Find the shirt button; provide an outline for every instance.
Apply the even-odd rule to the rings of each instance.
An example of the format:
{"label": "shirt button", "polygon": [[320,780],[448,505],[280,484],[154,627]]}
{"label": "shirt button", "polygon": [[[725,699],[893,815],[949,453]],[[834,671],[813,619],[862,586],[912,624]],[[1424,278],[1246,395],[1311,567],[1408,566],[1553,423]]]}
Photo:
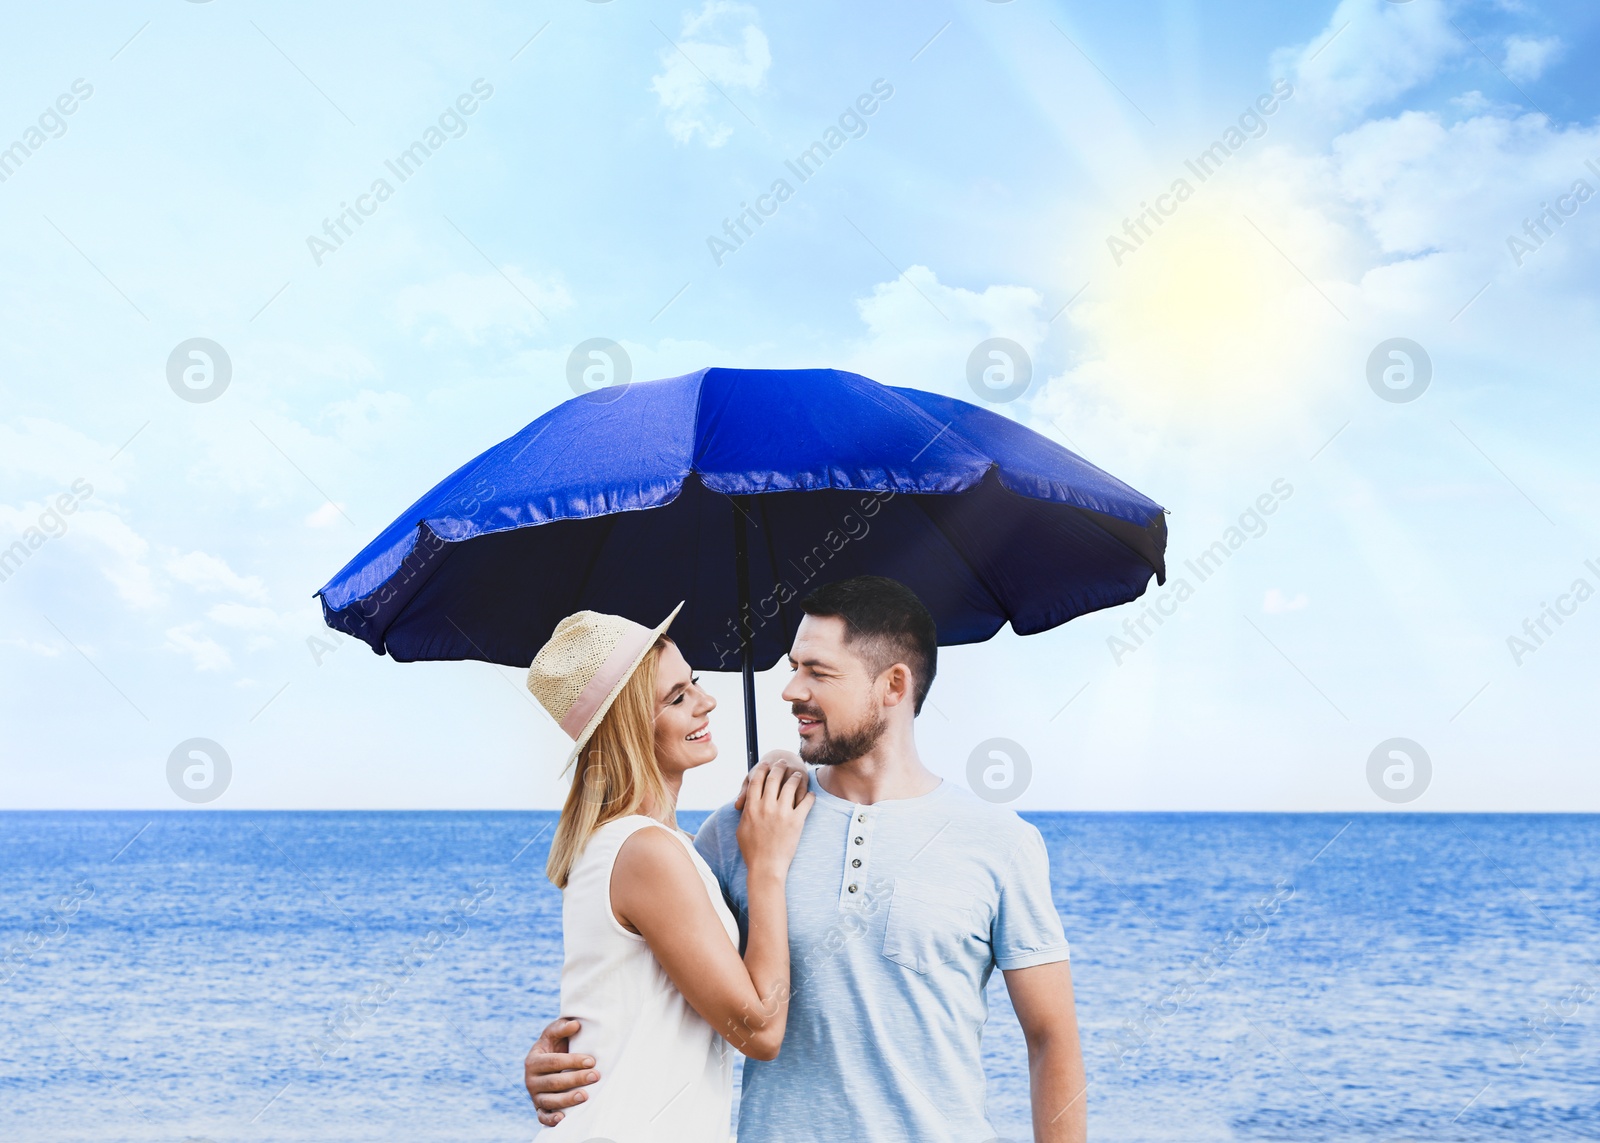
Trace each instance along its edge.
{"label": "shirt button", "polygon": [[857,822],[865,822],[865,814],[859,814],[857,818]]}
{"label": "shirt button", "polygon": [[863,839],[860,835],[854,838],[854,844],[859,846],[863,844]]}
{"label": "shirt button", "polygon": [[862,865],[861,859],[857,858],[852,860],[852,867],[858,868]]}
{"label": "shirt button", "polygon": [[851,894],[858,892],[858,887],[855,883],[848,886],[848,890]]}

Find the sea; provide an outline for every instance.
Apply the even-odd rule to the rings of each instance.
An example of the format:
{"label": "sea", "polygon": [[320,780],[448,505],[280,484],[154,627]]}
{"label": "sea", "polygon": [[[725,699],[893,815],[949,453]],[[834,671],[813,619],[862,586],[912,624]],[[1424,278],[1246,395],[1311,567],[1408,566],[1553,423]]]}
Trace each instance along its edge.
{"label": "sea", "polygon": [[[530,1141],[540,1130],[522,1083],[522,1057],[557,1009],[561,943],[559,897],[542,873],[555,815],[546,812],[0,812],[0,1139],[12,1143],[88,1141]],[[1600,1140],[1600,817],[1577,815],[1425,815],[1025,813],[1048,841],[1055,898],[1068,935],[1087,1073],[1089,1134],[1094,1141]],[[997,971],[982,1049],[990,1119],[1001,1140],[1031,1140],[1026,1048]]]}

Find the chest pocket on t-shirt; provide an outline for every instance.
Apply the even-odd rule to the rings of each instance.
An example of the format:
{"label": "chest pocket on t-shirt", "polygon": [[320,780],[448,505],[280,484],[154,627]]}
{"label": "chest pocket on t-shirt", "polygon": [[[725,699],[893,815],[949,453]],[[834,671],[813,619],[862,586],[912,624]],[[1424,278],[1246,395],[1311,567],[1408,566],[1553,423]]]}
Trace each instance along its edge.
{"label": "chest pocket on t-shirt", "polygon": [[973,931],[971,904],[954,899],[948,889],[896,877],[887,919],[882,953],[886,958],[922,975],[958,957]]}

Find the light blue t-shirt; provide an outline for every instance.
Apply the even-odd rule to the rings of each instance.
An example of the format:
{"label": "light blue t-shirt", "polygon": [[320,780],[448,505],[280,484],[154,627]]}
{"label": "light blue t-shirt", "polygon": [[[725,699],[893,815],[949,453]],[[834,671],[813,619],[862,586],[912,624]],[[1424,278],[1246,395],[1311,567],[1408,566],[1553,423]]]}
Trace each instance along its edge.
{"label": "light blue t-shirt", "polygon": [[[1039,831],[1011,811],[985,802],[946,781],[924,796],[857,806],[825,792],[812,774],[810,787],[817,799],[805,825],[787,883],[792,992],[785,1038],[777,1060],[745,1062],[739,1118],[739,1143],[803,1143],[862,1140],[878,1143],[980,1143],[997,1138],[985,1115],[986,1084],[980,1054],[981,1031],[987,1016],[986,986],[996,964],[1005,971],[1069,959],[1068,943],[1051,899],[1047,850]],[[695,846],[718,877],[744,938],[748,924],[746,872],[735,834],[740,814],[728,804],[706,819]]]}

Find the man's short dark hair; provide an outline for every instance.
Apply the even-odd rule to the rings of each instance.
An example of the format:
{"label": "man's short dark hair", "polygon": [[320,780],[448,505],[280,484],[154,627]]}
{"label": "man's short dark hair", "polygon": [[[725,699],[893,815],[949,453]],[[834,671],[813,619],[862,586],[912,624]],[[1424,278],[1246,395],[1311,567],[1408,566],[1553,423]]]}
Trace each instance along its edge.
{"label": "man's short dark hair", "polygon": [[934,619],[915,593],[895,579],[865,574],[816,588],[801,600],[801,607],[808,616],[841,618],[845,623],[844,640],[864,661],[874,677],[895,663],[905,663],[913,678],[914,715],[919,714],[936,672],[937,639]]}

